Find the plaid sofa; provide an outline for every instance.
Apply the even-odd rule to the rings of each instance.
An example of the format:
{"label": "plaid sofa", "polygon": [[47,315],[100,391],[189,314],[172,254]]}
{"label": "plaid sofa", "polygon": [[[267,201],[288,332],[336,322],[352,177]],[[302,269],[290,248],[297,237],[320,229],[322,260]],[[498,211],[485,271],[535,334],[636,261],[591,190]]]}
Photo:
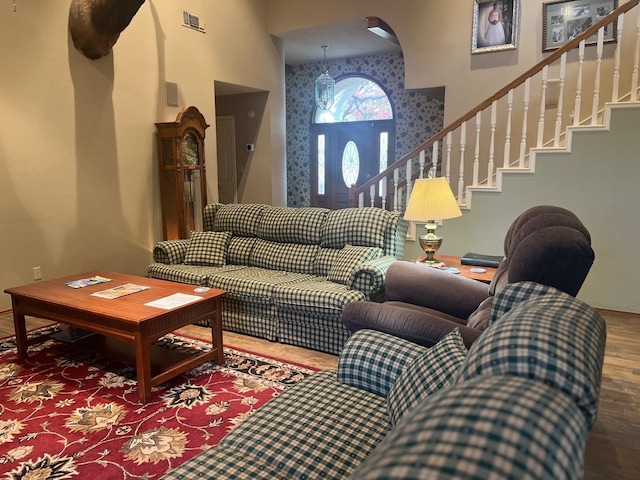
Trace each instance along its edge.
{"label": "plaid sofa", "polygon": [[430,349],[381,332],[364,329],[353,334],[341,353],[337,371],[320,371],[292,387],[234,428],[217,446],[203,452],[165,475],[166,479],[218,478],[223,479],[412,479],[423,478],[508,479],[582,479],[586,440],[596,418],[606,335],[605,321],[593,308],[556,289],[531,282],[513,283],[496,295],[490,326],[467,352],[458,331],[452,332]]}
{"label": "plaid sofa", "polygon": [[153,253],[154,263],[148,266],[148,277],[222,289],[227,292],[223,300],[223,329],[336,354],[340,352],[349,335],[341,320],[343,306],[354,301],[375,301],[384,299],[384,283],[386,271],[390,264],[403,257],[407,225],[398,213],[375,208],[350,208],[333,211],[321,208],[289,208],[255,204],[226,204],[213,203],[206,206],[204,212],[204,232],[193,232],[190,239],[157,242]]}

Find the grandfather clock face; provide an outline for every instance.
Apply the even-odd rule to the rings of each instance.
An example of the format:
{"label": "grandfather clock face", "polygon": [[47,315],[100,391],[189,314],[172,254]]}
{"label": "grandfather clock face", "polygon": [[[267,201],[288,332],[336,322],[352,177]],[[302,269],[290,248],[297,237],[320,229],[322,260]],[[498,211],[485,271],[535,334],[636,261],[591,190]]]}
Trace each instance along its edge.
{"label": "grandfather clock face", "polygon": [[199,165],[198,150],[198,144],[194,135],[192,134],[186,134],[181,144],[182,161],[184,165]]}

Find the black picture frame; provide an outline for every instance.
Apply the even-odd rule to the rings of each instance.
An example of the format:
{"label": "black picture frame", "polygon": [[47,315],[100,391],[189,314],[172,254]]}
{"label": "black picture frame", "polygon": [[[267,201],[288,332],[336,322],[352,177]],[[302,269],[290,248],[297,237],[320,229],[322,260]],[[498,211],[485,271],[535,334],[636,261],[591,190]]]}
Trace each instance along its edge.
{"label": "black picture frame", "polygon": [[[561,47],[570,40],[599,21],[618,7],[618,0],[557,0],[543,4],[542,51],[547,52],[555,50]],[[605,27],[604,36],[604,43],[617,42],[617,20],[611,26]],[[598,37],[595,35],[586,41],[586,45],[595,45]]]}

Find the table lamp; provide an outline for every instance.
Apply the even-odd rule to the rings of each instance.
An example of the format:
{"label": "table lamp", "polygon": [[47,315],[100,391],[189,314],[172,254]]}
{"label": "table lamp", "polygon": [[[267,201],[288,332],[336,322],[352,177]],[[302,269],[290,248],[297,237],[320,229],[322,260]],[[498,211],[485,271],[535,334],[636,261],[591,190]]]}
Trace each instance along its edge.
{"label": "table lamp", "polygon": [[419,242],[427,257],[422,262],[429,264],[437,263],[433,255],[440,247],[442,243],[442,237],[436,236],[435,231],[437,227],[436,220],[454,218],[463,215],[449,185],[444,177],[436,177],[416,180],[404,215],[404,219],[419,222],[426,222],[425,226],[427,233],[419,238]]}

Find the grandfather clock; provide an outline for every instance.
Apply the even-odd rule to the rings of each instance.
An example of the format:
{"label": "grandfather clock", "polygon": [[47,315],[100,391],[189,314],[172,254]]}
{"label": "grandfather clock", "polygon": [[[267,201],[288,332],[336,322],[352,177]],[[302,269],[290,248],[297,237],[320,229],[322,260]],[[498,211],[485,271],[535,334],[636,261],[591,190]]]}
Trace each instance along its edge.
{"label": "grandfather clock", "polygon": [[204,149],[205,131],[208,126],[203,116],[195,106],[184,107],[178,115],[175,122],[156,123],[159,161],[164,240],[189,238],[191,231],[201,231],[203,227],[203,209],[207,202],[206,191],[206,171]]}

